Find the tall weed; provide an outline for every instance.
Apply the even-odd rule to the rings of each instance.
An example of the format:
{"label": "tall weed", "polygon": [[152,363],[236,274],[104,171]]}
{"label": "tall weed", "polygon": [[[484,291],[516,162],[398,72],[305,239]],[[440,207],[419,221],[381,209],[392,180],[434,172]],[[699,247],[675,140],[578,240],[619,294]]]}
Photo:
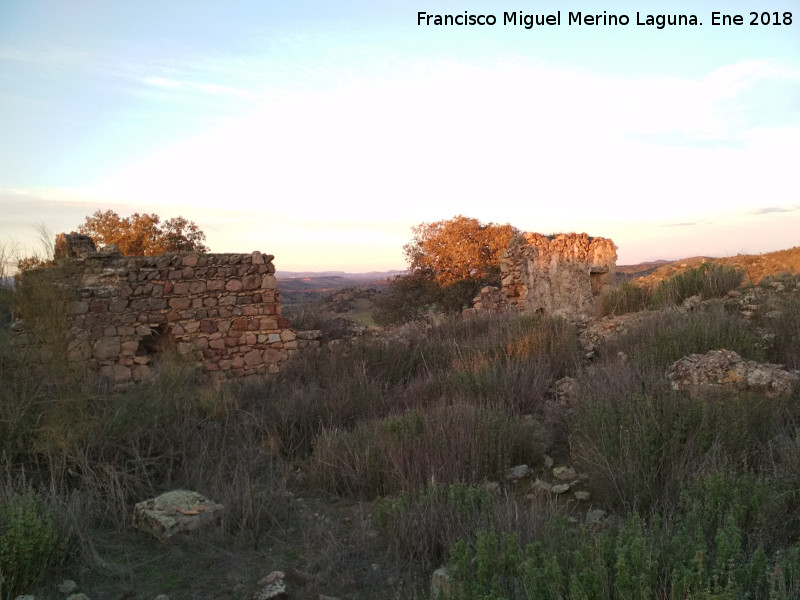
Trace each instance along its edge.
{"label": "tall weed", "polygon": [[479,482],[487,478],[496,479],[511,465],[519,463],[537,463],[541,455],[541,447],[535,427],[521,422],[498,409],[485,409],[462,403],[439,405],[426,410],[412,410],[402,415],[360,422],[352,431],[329,430],[319,437],[308,466],[310,480],[329,491],[364,498],[391,495],[405,490],[411,492],[422,489],[429,483]]}
{"label": "tall weed", "polygon": [[738,314],[729,312],[721,304],[714,304],[699,311],[686,314],[678,311],[661,311],[648,314],[640,321],[630,326],[628,332],[609,341],[601,350],[603,356],[615,359],[619,352],[626,354],[632,362],[645,367],[653,366],[665,368],[677,360],[692,353],[704,353],[711,350],[726,349],[735,351],[745,358],[761,361],[765,358],[764,344],[758,335]]}

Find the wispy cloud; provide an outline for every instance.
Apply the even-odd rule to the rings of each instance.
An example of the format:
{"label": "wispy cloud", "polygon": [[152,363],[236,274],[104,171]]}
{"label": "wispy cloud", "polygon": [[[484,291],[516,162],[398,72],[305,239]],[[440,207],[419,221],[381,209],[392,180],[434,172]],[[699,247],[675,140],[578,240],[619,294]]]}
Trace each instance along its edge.
{"label": "wispy cloud", "polygon": [[795,205],[791,206],[773,206],[757,208],[752,210],[748,211],[748,214],[753,215],[762,215],[780,213],[788,213],[800,211],[800,205]]}
{"label": "wispy cloud", "polygon": [[683,222],[679,223],[674,223],[664,224],[660,226],[662,227],[684,227],[695,226],[699,224],[701,224],[697,222]]}

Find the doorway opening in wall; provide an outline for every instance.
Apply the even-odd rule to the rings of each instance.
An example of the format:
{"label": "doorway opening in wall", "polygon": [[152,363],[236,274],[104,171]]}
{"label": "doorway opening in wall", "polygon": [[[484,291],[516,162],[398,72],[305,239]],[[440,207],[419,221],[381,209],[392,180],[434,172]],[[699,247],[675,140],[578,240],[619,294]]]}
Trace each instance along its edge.
{"label": "doorway opening in wall", "polygon": [[608,273],[600,272],[590,272],[590,279],[592,294],[594,297],[599,296],[602,292],[605,281],[605,277]]}

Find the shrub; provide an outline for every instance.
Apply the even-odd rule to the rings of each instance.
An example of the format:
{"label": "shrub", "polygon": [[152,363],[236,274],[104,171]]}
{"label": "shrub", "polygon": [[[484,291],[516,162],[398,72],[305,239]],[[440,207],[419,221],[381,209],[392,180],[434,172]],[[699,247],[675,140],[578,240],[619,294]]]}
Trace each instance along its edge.
{"label": "shrub", "polygon": [[780,300],[777,305],[777,314],[772,318],[761,320],[760,324],[771,336],[769,348],[769,357],[772,362],[782,364],[791,369],[800,369],[800,299],[794,298],[786,298]]}
{"label": "shrub", "polygon": [[309,464],[309,476],[314,483],[330,491],[365,498],[389,495],[405,490],[411,492],[422,489],[428,483],[478,482],[487,478],[496,479],[512,464],[538,462],[541,450],[535,428],[510,417],[499,409],[484,409],[459,403],[452,405],[440,405],[424,411],[412,410],[402,415],[361,422],[350,432],[328,431],[319,436]]}
{"label": "shrub", "polygon": [[658,307],[681,304],[691,296],[699,295],[704,299],[722,297],[729,291],[739,287],[744,279],[744,272],[738,268],[707,262],[699,266],[685,271],[662,281],[653,292],[652,304]]}
{"label": "shrub", "polygon": [[661,377],[651,371],[638,371],[634,365],[610,365],[596,370],[591,384],[584,383],[573,413],[574,425],[570,441],[573,457],[590,470],[592,481],[608,494],[608,498],[616,508],[646,514],[673,510],[683,485],[701,465],[717,460],[758,468],[767,467],[768,441],[782,431],[784,421],[793,413],[792,402],[789,398],[769,400],[759,395],[733,392],[707,393],[698,397],[668,389]]}
{"label": "shrub", "polygon": [[615,360],[618,352],[624,352],[632,362],[642,366],[667,367],[677,360],[692,353],[704,353],[711,350],[726,349],[735,351],[745,358],[763,362],[765,355],[762,340],[738,314],[726,312],[725,307],[719,304],[714,304],[701,310],[687,314],[676,311],[663,311],[646,314],[642,320],[630,326],[627,332],[611,340],[601,348],[602,355]]}
{"label": "shrub", "polygon": [[652,598],[660,600],[727,598],[782,599],[796,598],[800,590],[800,545],[788,545],[769,552],[760,543],[765,532],[759,512],[772,497],[767,483],[749,476],[713,471],[694,480],[682,496],[676,514],[668,521],[655,516],[648,521],[634,514],[628,515],[623,525],[594,530],[568,526],[562,518],[554,520],[533,543],[521,544],[515,535],[489,529],[478,532],[474,542],[460,540],[451,550],[449,564],[454,590],[444,597],[454,599],[482,598],[515,600],[528,598],[557,599],[629,599]]}
{"label": "shrub", "polygon": [[634,312],[638,312],[645,309],[651,304],[653,294],[651,288],[644,286],[640,286],[630,282],[623,282],[618,285],[611,288],[601,296],[600,303],[600,311],[603,316],[618,315]]}
{"label": "shrub", "polygon": [[51,572],[66,558],[67,540],[57,532],[52,514],[38,495],[30,490],[24,493],[12,493],[0,498],[0,598],[7,599],[13,598],[20,594],[31,594],[53,573]]}
{"label": "shrub", "polygon": [[375,511],[377,527],[383,534],[390,551],[403,563],[411,563],[428,571],[442,563],[451,547],[459,540],[473,539],[478,530],[490,526],[495,498],[483,485],[471,485],[458,482],[450,484],[430,484],[417,493],[403,492],[394,497],[382,497],[376,502]]}

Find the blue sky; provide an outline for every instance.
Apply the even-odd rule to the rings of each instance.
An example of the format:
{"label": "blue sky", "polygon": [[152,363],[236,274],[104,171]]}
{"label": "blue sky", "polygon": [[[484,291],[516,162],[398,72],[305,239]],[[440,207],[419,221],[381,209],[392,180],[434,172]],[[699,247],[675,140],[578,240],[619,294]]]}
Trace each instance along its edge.
{"label": "blue sky", "polygon": [[[212,252],[272,252],[279,269],[367,271],[404,267],[402,246],[410,240],[412,225],[462,214],[538,232],[581,231],[615,239],[621,264],[661,258],[762,252],[800,245],[800,200],[797,177],[800,154],[800,0],[757,2],[761,11],[792,13],[792,25],[749,26],[752,2],[621,1],[508,3],[497,0],[438,1],[250,2],[3,0],[0,4],[0,243],[34,249],[40,224],[53,232],[73,230],[94,210],[112,208],[124,216],[136,211],[191,218],[205,231]],[[417,11],[439,14],[493,14],[500,21],[494,27],[418,27]],[[541,14],[562,13],[562,25],[529,28],[502,24],[505,10]],[[694,14],[703,25],[662,28],[636,25],[638,11],[641,21],[649,14]],[[629,26],[568,26],[568,12],[630,16]],[[711,26],[712,11],[743,15],[745,26]]]}

